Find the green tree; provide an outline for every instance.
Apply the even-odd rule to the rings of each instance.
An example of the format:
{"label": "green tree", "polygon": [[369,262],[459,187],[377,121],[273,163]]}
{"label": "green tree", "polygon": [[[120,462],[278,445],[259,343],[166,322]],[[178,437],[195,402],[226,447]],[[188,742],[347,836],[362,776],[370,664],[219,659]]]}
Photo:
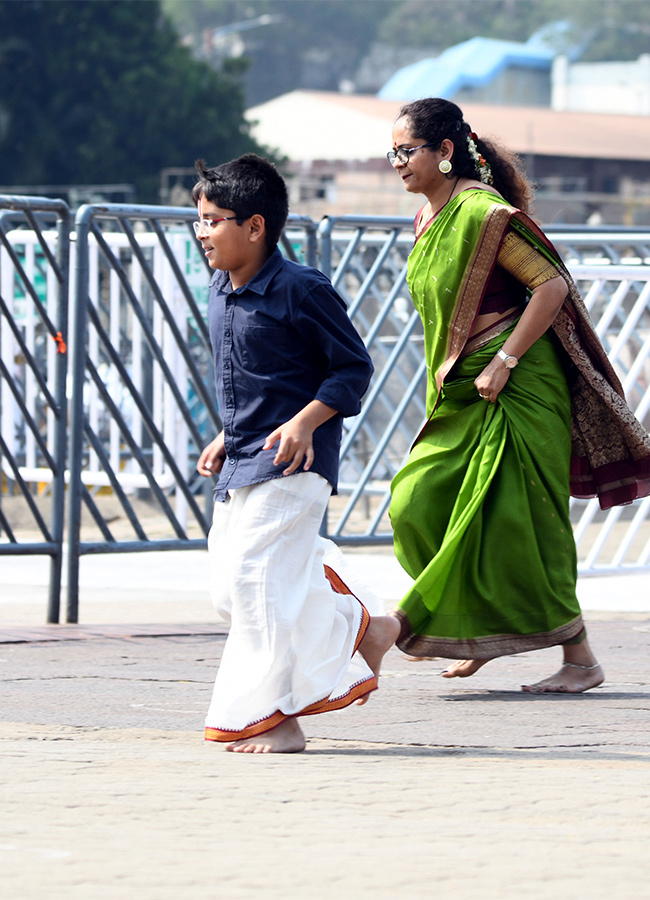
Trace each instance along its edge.
{"label": "green tree", "polygon": [[[247,105],[254,105],[272,97],[299,88],[337,91],[342,82],[352,78],[376,33],[383,18],[391,11],[393,3],[386,0],[194,0],[190,5],[184,0],[163,0],[163,7],[173,19],[181,33],[193,36],[196,54],[210,58],[204,39],[210,29],[222,30],[239,24],[243,26],[238,33],[245,42],[245,55],[251,65],[246,77]],[[246,26],[262,18],[267,17],[267,22],[249,30]]]}
{"label": "green tree", "polygon": [[581,57],[585,61],[635,59],[650,47],[650,2],[646,0],[397,0],[379,26],[379,38],[389,44],[416,47],[430,47],[433,53],[476,36],[525,41],[544,24],[563,20],[571,27],[567,35],[576,47],[586,47]]}
{"label": "green tree", "polygon": [[577,2],[573,1],[570,18],[574,34],[578,39],[580,35],[588,37],[588,45],[581,57],[581,61],[605,61],[609,60],[628,61],[637,59],[641,54],[650,52],[650,2],[646,0],[592,0],[592,2]]}
{"label": "green tree", "polygon": [[160,170],[170,166],[189,167],[198,156],[214,164],[249,150],[260,150],[250,136],[243,116],[244,106],[240,64],[228,64],[220,71],[192,58],[163,14],[158,0],[148,2],[68,0],[0,0],[0,182],[7,184],[75,184],[128,182],[136,185],[139,201],[157,202]]}
{"label": "green tree", "polygon": [[415,47],[430,47],[432,51],[438,51],[476,36],[488,37],[505,40],[526,41],[540,26],[554,20],[565,18],[572,0],[398,0],[380,26],[380,39],[392,44],[399,43]]}

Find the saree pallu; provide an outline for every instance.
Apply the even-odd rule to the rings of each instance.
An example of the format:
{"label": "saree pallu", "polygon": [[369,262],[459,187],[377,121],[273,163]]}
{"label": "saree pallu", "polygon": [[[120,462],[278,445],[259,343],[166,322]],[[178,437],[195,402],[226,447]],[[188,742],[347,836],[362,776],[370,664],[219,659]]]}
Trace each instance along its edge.
{"label": "saree pallu", "polygon": [[584,629],[576,594],[577,565],[575,545],[568,513],[571,442],[571,402],[563,362],[551,332],[543,336],[523,356],[495,404],[480,399],[474,382],[512,330],[514,324],[479,350],[456,361],[444,382],[439,404],[393,483],[390,516],[394,528],[396,557],[415,582],[396,610],[402,626],[398,647],[411,655],[483,659],[552,646],[574,638]]}
{"label": "saree pallu", "polygon": [[599,339],[576,287],[553,246],[530,218],[488,191],[468,189],[452,199],[418,239],[409,258],[407,278],[410,294],[423,322],[426,361],[429,370],[427,388],[427,416],[432,415],[449,372],[466,349],[472,327],[505,234],[511,227],[551,262],[566,283],[568,295],[552,326],[570,363],[572,458],[569,483],[572,496],[583,498],[597,497],[603,510],[650,495],[650,437],[626,404],[622,386]]}

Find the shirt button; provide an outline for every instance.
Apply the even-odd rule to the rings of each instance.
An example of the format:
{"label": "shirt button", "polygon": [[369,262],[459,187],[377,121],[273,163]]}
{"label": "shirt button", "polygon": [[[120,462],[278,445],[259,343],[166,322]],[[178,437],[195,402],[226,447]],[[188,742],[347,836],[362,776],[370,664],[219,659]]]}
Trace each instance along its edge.
{"label": "shirt button", "polygon": [[236,460],[234,459],[230,459],[229,461],[230,465],[234,465],[236,464]]}

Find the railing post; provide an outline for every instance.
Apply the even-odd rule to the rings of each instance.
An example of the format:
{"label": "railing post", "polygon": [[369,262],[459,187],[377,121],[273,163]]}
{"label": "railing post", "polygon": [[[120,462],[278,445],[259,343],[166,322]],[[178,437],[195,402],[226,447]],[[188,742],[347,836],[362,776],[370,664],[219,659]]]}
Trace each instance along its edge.
{"label": "railing post", "polygon": [[330,217],[324,217],[321,221],[317,232],[320,245],[320,269],[327,277],[331,279],[332,267],[332,233],[337,220]]}
{"label": "railing post", "polygon": [[68,552],[67,567],[68,575],[66,623],[78,623],[81,508],[82,491],[83,443],[85,424],[84,399],[84,385],[88,320],[88,301],[89,249],[88,242],[93,208],[83,205],[77,212],[75,223],[76,237],[75,287],[71,300],[70,359],[70,372],[72,387],[70,407],[69,476],[67,514],[68,539],[67,544]]}
{"label": "railing post", "polygon": [[54,457],[56,470],[53,474],[51,524],[52,536],[57,548],[51,559],[47,622],[57,625],[60,621],[60,604],[63,563],[64,524],[65,518],[65,476],[67,457],[67,388],[68,354],[63,345],[68,343],[69,308],[70,242],[71,214],[66,205],[64,214],[59,218],[57,232],[58,287],[55,324],[63,342],[57,344],[57,351],[55,359],[55,398],[57,409],[54,443]]}

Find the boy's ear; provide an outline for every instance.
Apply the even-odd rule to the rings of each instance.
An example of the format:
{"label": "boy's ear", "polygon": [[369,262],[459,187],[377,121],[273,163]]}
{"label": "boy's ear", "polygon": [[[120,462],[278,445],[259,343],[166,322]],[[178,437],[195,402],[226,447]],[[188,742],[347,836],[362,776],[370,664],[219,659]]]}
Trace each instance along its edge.
{"label": "boy's ear", "polygon": [[249,230],[249,238],[252,242],[256,242],[265,238],[266,226],[264,217],[260,214],[255,214],[250,217],[248,224]]}

